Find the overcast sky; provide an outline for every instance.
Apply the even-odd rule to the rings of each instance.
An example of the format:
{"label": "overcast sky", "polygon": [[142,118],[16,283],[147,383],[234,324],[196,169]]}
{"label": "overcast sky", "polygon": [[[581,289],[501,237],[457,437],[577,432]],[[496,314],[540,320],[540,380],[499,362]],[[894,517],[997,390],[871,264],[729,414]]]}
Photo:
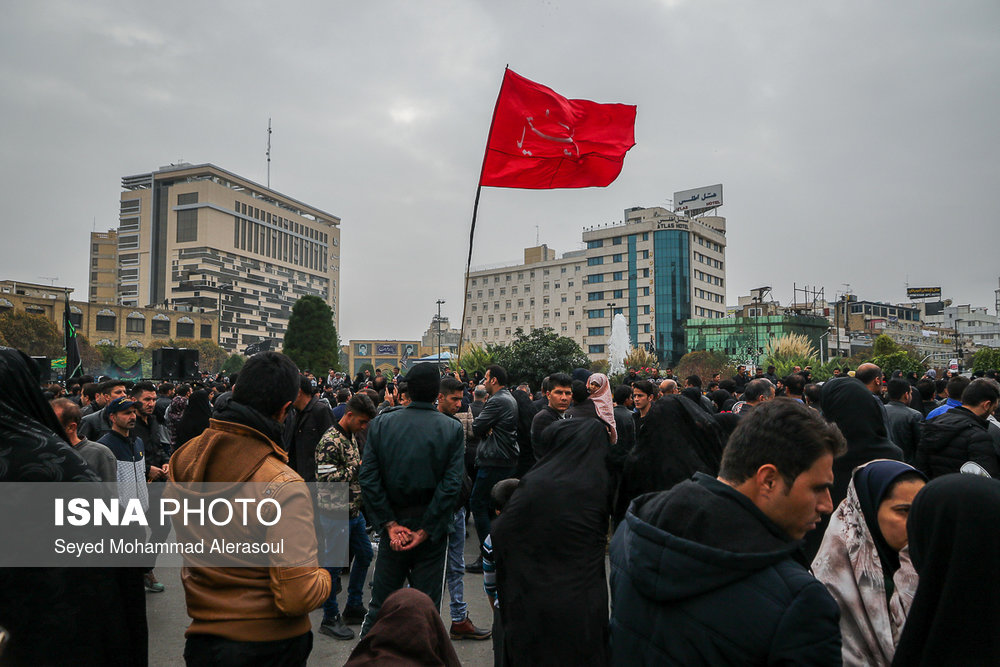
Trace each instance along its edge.
{"label": "overcast sky", "polygon": [[3,214],[0,277],[37,282],[46,275],[87,294],[88,232],[116,227],[121,178],[175,162],[212,163],[263,184],[267,118],[273,117],[271,187],[342,218],[341,337],[350,338],[414,338],[427,329],[439,298],[447,299],[443,313],[459,324],[469,223],[489,122],[505,65],[569,97],[637,105],[636,142],[617,181],[607,188],[543,191],[483,189],[473,265],[515,262],[538,237],[561,253],[579,248],[582,227],[621,220],[628,206],[669,206],[674,191],[723,183],[728,230],[727,295],[730,305],[752,288],[769,284],[782,303],[791,300],[793,282],[825,288],[828,299],[849,286],[861,299],[905,301],[905,286],[943,286],[946,299],[993,308],[1000,266],[995,195],[1000,189],[1000,4],[996,0],[795,2],[702,0],[538,2],[119,2],[8,2],[0,25]]}

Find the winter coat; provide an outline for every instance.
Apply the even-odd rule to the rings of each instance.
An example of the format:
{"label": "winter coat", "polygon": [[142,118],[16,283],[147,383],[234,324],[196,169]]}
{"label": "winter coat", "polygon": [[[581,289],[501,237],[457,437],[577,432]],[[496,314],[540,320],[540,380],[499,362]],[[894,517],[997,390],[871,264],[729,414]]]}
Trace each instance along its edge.
{"label": "winter coat", "polygon": [[497,466],[495,467],[516,466],[519,460],[519,448],[517,439],[518,417],[518,405],[511,393],[505,388],[498,391],[490,397],[482,411],[476,418],[473,425],[474,434],[482,439],[478,449],[476,463],[478,467]]}
{"label": "winter coat", "polygon": [[1000,455],[988,430],[988,423],[986,419],[979,417],[964,407],[956,407],[930,420],[925,422],[922,436],[917,450],[916,467],[926,474],[932,479],[948,473],[958,472],[962,464],[968,461],[972,461],[982,466],[995,478],[1000,478]]}
{"label": "winter coat", "polygon": [[700,473],[668,491],[637,497],[615,535],[610,546],[612,607],[611,638],[613,665],[841,665],[841,653],[838,606],[824,586],[810,574],[801,558],[800,543],[791,539],[744,495],[712,477]]}
{"label": "winter coat", "polygon": [[332,411],[327,403],[314,395],[302,410],[291,409],[286,417],[282,444],[289,456],[289,466],[302,476],[306,482],[316,482],[316,448],[320,439],[334,423]]}
{"label": "winter coat", "polygon": [[885,406],[889,421],[890,437],[894,444],[903,450],[904,460],[910,463],[914,461],[924,418],[921,412],[911,408],[898,401],[892,400]]}

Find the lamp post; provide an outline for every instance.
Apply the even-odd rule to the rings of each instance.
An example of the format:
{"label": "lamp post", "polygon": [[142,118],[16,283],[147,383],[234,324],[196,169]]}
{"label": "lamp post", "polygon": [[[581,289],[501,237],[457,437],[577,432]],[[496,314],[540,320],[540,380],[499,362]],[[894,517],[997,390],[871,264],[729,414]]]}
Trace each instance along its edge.
{"label": "lamp post", "polygon": [[438,308],[436,322],[438,345],[438,350],[437,357],[439,370],[440,370],[441,364],[442,345],[441,341],[442,337],[441,326],[441,305],[447,302],[442,299],[436,300],[437,308]]}
{"label": "lamp post", "polygon": [[[614,309],[616,306],[616,302],[609,302],[605,304],[608,306],[610,315],[610,325],[613,329],[614,313]],[[609,337],[611,333],[609,329]]]}
{"label": "lamp post", "polygon": [[763,307],[763,299],[765,294],[771,291],[771,286],[763,286],[750,291],[757,294],[751,299],[756,301],[758,306],[754,320],[754,364],[755,370],[760,364],[760,355],[763,347],[759,345],[759,319],[762,313]]}

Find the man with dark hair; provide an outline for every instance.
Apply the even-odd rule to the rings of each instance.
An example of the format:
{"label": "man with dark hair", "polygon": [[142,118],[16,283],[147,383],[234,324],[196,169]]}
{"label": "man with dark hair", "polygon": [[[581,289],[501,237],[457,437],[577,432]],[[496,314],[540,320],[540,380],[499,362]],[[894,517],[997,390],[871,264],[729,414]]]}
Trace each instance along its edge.
{"label": "man with dark hair", "polygon": [[635,424],[632,411],[634,406],[633,399],[633,387],[624,384],[616,386],[613,393],[614,411],[618,443],[625,452],[631,451],[635,444]]}
{"label": "man with dark hair", "polygon": [[[446,584],[449,592],[451,621],[450,636],[453,640],[469,639],[476,640],[485,640],[491,636],[491,631],[476,627],[469,616],[467,604],[464,600],[464,586],[463,579],[465,571],[464,551],[466,536],[466,525],[465,498],[460,496],[456,505],[453,518],[454,531],[448,536],[448,550],[446,564]],[[441,381],[438,397],[438,411],[455,419],[461,408],[465,385],[455,377],[446,376]],[[465,434],[465,426],[463,422],[463,437]]]}
{"label": "man with dark hair", "polygon": [[[270,665],[305,664],[313,644],[308,614],[328,599],[331,588],[330,573],[318,566],[312,499],[300,476],[287,465],[287,453],[280,447],[282,424],[299,388],[299,371],[288,357],[272,350],[255,354],[246,362],[229,403],[212,417],[209,428],[180,447],[171,458],[168,476],[174,482],[234,482],[260,484],[282,508],[282,519],[269,531],[267,540],[284,539],[282,559],[289,567],[183,568],[182,577],[190,617],[185,654],[187,665],[208,665],[239,664]],[[178,522],[174,527],[181,542],[189,529]],[[251,525],[244,539],[250,541],[257,526]],[[202,533],[212,528],[210,524],[199,528]],[[234,526],[226,527],[231,539]]]}
{"label": "man with dark hair", "polygon": [[632,384],[632,398],[635,411],[634,416],[636,438],[641,431],[643,421],[648,413],[653,403],[655,390],[653,384],[647,380],[639,380]]}
{"label": "man with dark hair", "polygon": [[821,394],[822,386],[817,383],[809,383],[804,386],[803,391],[803,397],[805,404],[814,409],[821,411]]}
{"label": "man with dark hair", "polygon": [[51,401],[51,405],[56,416],[66,433],[69,443],[84,459],[103,482],[117,482],[117,462],[115,456],[106,445],[79,437],[77,432],[81,418],[81,410],[72,400],[65,398],[58,398]]}
{"label": "man with dark hair", "polygon": [[536,413],[532,420],[531,429],[531,439],[533,448],[538,448],[540,444],[541,433],[551,424],[565,417],[565,413],[572,403],[572,390],[573,380],[567,373],[556,373],[546,378],[548,385],[546,393],[547,401],[544,407]]}
{"label": "man with dark hair", "polygon": [[98,440],[113,429],[109,415],[106,411],[106,407],[115,399],[124,398],[127,394],[125,382],[121,380],[108,380],[100,384],[98,391],[96,403],[101,409],[96,409],[82,419],[79,430],[80,437],[92,440]]}
{"label": "man with dark hair", "polygon": [[765,403],[742,418],[725,449],[718,479],[701,473],[667,491],[637,498],[610,546],[612,603],[611,642],[614,664],[792,664],[838,665],[842,663],[838,606],[824,585],[812,577],[800,550],[800,540],[832,509],[833,460],[846,446],[839,430],[802,404],[784,399]]}
{"label": "man with dark hair", "polygon": [[889,381],[887,390],[889,401],[886,405],[886,411],[889,422],[889,439],[903,450],[904,461],[911,464],[915,461],[916,451],[920,438],[922,425],[924,418],[920,412],[909,407],[911,399],[911,385],[906,379],[894,378]]}
{"label": "man with dark hair", "polygon": [[315,381],[300,374],[298,392],[285,421],[283,436],[283,446],[288,454],[288,464],[307,482],[316,482],[316,448],[320,439],[334,425],[333,412],[316,394],[318,388]]}
{"label": "man with dark hair", "polygon": [[806,382],[805,377],[799,373],[787,375],[782,381],[785,387],[786,397],[796,400],[804,404],[803,393]]}
{"label": "man with dark hair", "polygon": [[933,379],[925,377],[918,380],[916,384],[916,391],[911,399],[910,407],[914,408],[921,412],[923,419],[939,405],[934,399],[935,384]]}
{"label": "man with dark hair", "polygon": [[[995,412],[1000,402],[1000,386],[995,379],[979,378],[966,385],[962,395],[961,405],[926,421],[916,454],[916,466],[932,479],[945,474],[958,472],[962,464],[969,460],[979,464],[994,478],[1000,478],[1000,456],[989,429],[988,417]],[[949,382],[949,390],[952,381],[962,376],[957,376]]]}
{"label": "man with dark hair", "polygon": [[769,365],[767,368],[767,372],[762,376],[767,379],[776,385],[778,381],[778,378],[776,374],[776,367],[773,365]]}
{"label": "man with dark hair", "polygon": [[946,381],[946,385],[947,397],[946,401],[928,413],[926,419],[928,421],[955,408],[963,406],[963,394],[970,383],[970,379],[964,376],[957,375]]}
{"label": "man with dark hair", "polygon": [[767,380],[762,378],[750,381],[745,387],[742,400],[734,405],[733,412],[737,414],[741,414],[748,413],[762,404],[774,399],[775,395],[775,387]]}
{"label": "man with dark hair", "polygon": [[100,387],[99,383],[90,382],[82,384],[81,393],[81,418],[86,416],[104,407],[99,401],[103,400],[99,394]]}
{"label": "man with dark hair", "polygon": [[679,393],[686,395],[698,404],[704,410],[709,414],[715,414],[717,409],[713,402],[704,394],[701,377],[695,374],[691,374],[685,380],[685,390]]}
{"label": "man with dark hair", "polygon": [[[365,394],[359,394],[346,402],[344,415],[322,436],[316,448],[317,483],[343,482],[349,485],[349,544],[351,564],[347,599],[342,618],[336,600],[341,588],[340,576],[342,568],[327,568],[333,582],[333,590],[323,606],[324,615],[318,632],[343,640],[354,639],[355,633],[345,624],[361,624],[368,610],[363,603],[363,587],[373,555],[373,551],[362,510],[362,498],[359,476],[362,455],[353,436],[365,430],[376,414],[376,408]],[[323,534],[328,536],[338,528],[331,512],[336,508],[324,490],[320,488],[317,499],[320,529]]]}
{"label": "man with dark hair", "polygon": [[[504,368],[495,364],[488,367],[482,383],[490,397],[482,411],[473,423],[473,432],[481,439],[476,456],[477,473],[470,502],[480,547],[490,531],[489,493],[496,483],[515,474],[520,452],[517,440],[518,408],[516,401],[507,388],[507,374]],[[481,558],[467,568],[469,572],[481,571]]]}
{"label": "man with dark hair", "polygon": [[742,394],[750,380],[745,365],[739,365],[737,369],[737,374],[732,379],[735,385],[735,389],[733,393],[737,395]]}
{"label": "man with dark hair", "polygon": [[464,473],[464,434],[461,424],[435,410],[433,403],[439,392],[440,376],[434,364],[418,363],[406,375],[411,401],[405,408],[386,411],[370,424],[359,477],[367,515],[380,530],[380,547],[375,566],[371,602],[360,634],[362,639],[374,623],[384,599],[408,580],[411,586],[427,594],[436,607],[440,606],[448,534],[453,530],[453,513],[461,490]]}
{"label": "man with dark hair", "polygon": [[349,389],[344,387],[337,390],[335,397],[336,399],[336,404],[332,410],[334,421],[338,421],[345,414],[347,409],[346,405],[351,397],[351,393]]}
{"label": "man with dark hair", "polygon": [[[151,530],[148,542],[155,543],[164,541],[170,533],[170,523],[159,521],[160,513],[156,511],[163,493],[170,453],[167,446],[160,439],[162,430],[154,414],[156,401],[156,387],[151,382],[143,381],[133,385],[129,392],[129,398],[134,402],[136,419],[131,433],[143,443],[145,476],[149,483],[148,490],[150,505],[155,511],[146,514]],[[151,568],[144,576],[146,591],[151,592],[163,592],[165,586],[158,581]],[[151,559],[151,565],[155,565],[155,554]]]}
{"label": "man with dark hair", "polygon": [[537,398],[533,402],[534,409],[536,414],[542,410],[548,403],[548,393],[551,388],[550,376],[546,376],[541,382],[540,391],[541,396]]}

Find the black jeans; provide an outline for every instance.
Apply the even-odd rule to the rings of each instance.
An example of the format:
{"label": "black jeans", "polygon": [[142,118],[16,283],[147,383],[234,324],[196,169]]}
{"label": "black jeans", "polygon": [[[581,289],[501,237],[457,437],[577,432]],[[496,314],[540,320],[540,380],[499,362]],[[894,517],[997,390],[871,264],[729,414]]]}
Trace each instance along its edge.
{"label": "black jeans", "polygon": [[471,507],[480,547],[490,533],[491,518],[491,492],[494,485],[503,480],[513,477],[517,466],[482,466],[478,470],[470,499]]}
{"label": "black jeans", "polygon": [[312,631],[289,639],[262,642],[236,641],[213,635],[201,634],[193,634],[187,638],[184,653],[186,667],[305,667],[313,642]]}
{"label": "black jeans", "polygon": [[380,547],[375,563],[370,604],[360,635],[362,639],[374,623],[381,606],[389,595],[402,587],[408,581],[411,587],[428,595],[431,599],[436,609],[440,608],[443,588],[445,561],[449,542],[447,534],[436,541],[428,540],[409,551],[393,551],[390,547],[390,539],[387,532],[384,528],[380,536]]}

